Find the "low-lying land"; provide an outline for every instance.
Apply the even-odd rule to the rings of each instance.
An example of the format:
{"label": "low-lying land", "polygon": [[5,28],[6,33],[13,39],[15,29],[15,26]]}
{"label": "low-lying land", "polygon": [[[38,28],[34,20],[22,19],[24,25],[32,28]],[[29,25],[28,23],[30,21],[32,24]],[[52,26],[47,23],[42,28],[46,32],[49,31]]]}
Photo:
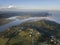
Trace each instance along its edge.
{"label": "low-lying land", "polygon": [[0,18],[0,26],[8,23],[12,21],[14,20],[6,20],[6,18]]}

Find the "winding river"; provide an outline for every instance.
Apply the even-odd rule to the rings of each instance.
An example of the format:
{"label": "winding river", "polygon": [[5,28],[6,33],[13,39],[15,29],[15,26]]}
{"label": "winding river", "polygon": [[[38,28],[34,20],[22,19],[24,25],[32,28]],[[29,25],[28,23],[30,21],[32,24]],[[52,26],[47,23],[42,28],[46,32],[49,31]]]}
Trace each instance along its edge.
{"label": "winding river", "polygon": [[[23,19],[17,19],[16,16],[12,18],[15,18],[15,20],[7,24],[5,24],[1,26],[0,27],[0,31],[3,31],[12,26],[18,25],[24,22],[29,21],[35,21],[43,19],[55,21],[55,22],[60,23],[60,12],[58,15],[54,13],[52,14],[54,15],[47,17],[31,17]],[[11,16],[10,19],[12,19]],[[7,19],[8,19],[8,18],[7,17]]]}

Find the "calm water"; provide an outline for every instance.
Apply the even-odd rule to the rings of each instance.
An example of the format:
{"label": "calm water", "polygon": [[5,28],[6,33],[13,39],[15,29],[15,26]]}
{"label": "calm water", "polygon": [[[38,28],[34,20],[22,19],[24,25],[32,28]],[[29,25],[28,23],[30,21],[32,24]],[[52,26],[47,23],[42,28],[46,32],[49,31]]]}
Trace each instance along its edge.
{"label": "calm water", "polygon": [[60,23],[60,13],[53,13],[51,17],[32,17],[24,19],[21,20],[17,19],[16,20],[4,25],[0,26],[0,31],[3,31],[8,28],[12,26],[21,24],[23,22],[30,21],[34,21],[44,19],[52,20],[58,23]]}
{"label": "calm water", "polygon": [[19,19],[16,20],[11,22],[7,24],[0,26],[0,31],[3,31],[9,27],[21,24],[23,22],[28,21],[26,20],[17,20]]}

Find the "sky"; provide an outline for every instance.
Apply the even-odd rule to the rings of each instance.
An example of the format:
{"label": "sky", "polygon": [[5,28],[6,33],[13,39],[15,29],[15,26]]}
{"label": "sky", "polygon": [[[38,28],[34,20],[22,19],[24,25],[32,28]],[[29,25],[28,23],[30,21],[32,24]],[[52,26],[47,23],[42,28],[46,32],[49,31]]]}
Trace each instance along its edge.
{"label": "sky", "polygon": [[60,10],[60,0],[0,0],[0,10],[4,8],[6,9],[10,8],[9,9],[11,8],[16,9],[32,9],[45,10]]}

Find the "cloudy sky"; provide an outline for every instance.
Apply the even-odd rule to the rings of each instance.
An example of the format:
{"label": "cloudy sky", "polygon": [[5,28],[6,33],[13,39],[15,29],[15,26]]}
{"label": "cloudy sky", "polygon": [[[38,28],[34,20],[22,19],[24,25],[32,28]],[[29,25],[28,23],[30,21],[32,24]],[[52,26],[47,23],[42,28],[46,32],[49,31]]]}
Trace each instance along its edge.
{"label": "cloudy sky", "polygon": [[15,9],[33,9],[46,10],[60,10],[60,0],[0,0],[0,10],[5,9],[12,9],[10,8]]}

